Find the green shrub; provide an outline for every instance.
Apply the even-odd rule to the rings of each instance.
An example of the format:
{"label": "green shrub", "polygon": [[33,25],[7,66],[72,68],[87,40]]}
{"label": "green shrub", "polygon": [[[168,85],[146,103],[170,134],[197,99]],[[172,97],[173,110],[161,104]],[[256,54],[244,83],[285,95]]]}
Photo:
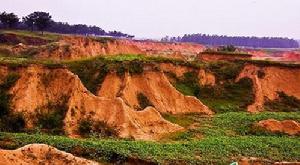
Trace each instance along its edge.
{"label": "green shrub", "polygon": [[50,102],[49,104],[44,107],[42,107],[38,110],[37,111],[37,122],[36,124],[47,133],[58,134],[63,134],[64,119],[67,111],[67,108],[66,103],[67,99],[66,98],[62,98],[62,101],[58,103],[54,103]]}
{"label": "green shrub", "polygon": [[114,127],[109,126],[106,122],[102,121],[92,121],[88,119],[84,119],[79,122],[78,130],[79,134],[85,137],[105,138],[108,137],[117,137],[117,133],[118,134]]}
{"label": "green shrub", "polygon": [[0,119],[0,131],[11,132],[20,132],[24,130],[25,126],[25,121],[22,113],[11,113]]}
{"label": "green shrub", "polygon": [[129,63],[128,66],[128,70],[130,74],[139,74],[143,73],[143,64],[141,62],[137,61],[133,61]]}
{"label": "green shrub", "polygon": [[80,135],[84,136],[88,136],[92,131],[92,123],[91,121],[87,119],[84,119],[80,121],[78,127],[78,131],[80,134]]}
{"label": "green shrub", "polygon": [[8,115],[10,112],[10,97],[11,97],[8,93],[8,91],[16,82],[19,78],[20,77],[19,74],[15,73],[16,72],[11,72],[5,77],[3,81],[0,85],[0,118],[5,118],[5,115]]}
{"label": "green shrub", "polygon": [[235,52],[237,49],[232,45],[228,45],[226,46],[222,46],[218,48],[218,51],[233,52]]}
{"label": "green shrub", "polygon": [[197,97],[207,105],[214,110],[218,112],[238,111],[242,111],[246,110],[246,107],[252,103],[253,103],[254,99],[254,95],[252,87],[253,85],[252,80],[248,78],[244,78],[237,82],[233,82],[227,81],[222,84],[217,84],[214,86],[202,86],[200,87],[200,91]]}
{"label": "green shrub", "polygon": [[153,105],[149,99],[146,97],[148,96],[146,96],[142,93],[138,93],[137,95],[137,99],[139,104],[139,108],[142,110],[149,106],[152,106],[153,108]]}
{"label": "green shrub", "polygon": [[264,71],[260,69],[261,70],[258,70],[257,74],[258,78],[263,79],[265,76],[265,72]]}
{"label": "green shrub", "polygon": [[102,137],[117,137],[118,133],[116,130],[116,128],[108,125],[106,122],[102,121],[96,121],[95,123],[94,121],[93,128],[93,132],[97,135],[95,136]]}
{"label": "green shrub", "polygon": [[278,98],[274,100],[267,100],[264,105],[264,108],[268,111],[272,111],[289,112],[293,112],[300,111],[300,100],[293,96],[289,96],[287,95],[283,92],[278,92]]}
{"label": "green shrub", "polygon": [[175,84],[176,89],[185,95],[196,96],[199,94],[200,90],[200,86],[198,82],[199,80],[196,72],[187,72],[182,76],[184,77],[176,78],[177,82]]}
{"label": "green shrub", "polygon": [[209,63],[206,69],[213,73],[215,76],[218,82],[223,81],[234,81],[243,68],[244,64],[242,61],[238,61],[230,62],[224,61],[220,62],[221,61],[217,62],[213,62]]}

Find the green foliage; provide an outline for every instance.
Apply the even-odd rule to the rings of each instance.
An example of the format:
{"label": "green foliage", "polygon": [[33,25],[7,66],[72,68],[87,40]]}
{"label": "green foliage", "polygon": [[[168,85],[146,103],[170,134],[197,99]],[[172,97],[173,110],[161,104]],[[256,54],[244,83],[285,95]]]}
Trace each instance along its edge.
{"label": "green foliage", "polygon": [[246,57],[244,58],[252,57],[252,55],[246,52],[230,51],[234,49],[230,48],[224,47],[220,48],[217,50],[211,49],[209,48],[202,52],[200,53],[203,54],[219,55],[237,56],[244,57]]}
{"label": "green foliage", "polygon": [[43,35],[40,34],[40,33],[28,31],[22,30],[2,30],[1,33],[4,34],[14,34],[21,37],[21,38],[24,37],[30,37],[37,38],[45,40],[48,40],[49,42],[53,41],[57,41],[60,37],[60,35],[58,34],[46,32],[45,31]]}
{"label": "green foliage", "polygon": [[298,112],[262,112],[258,114],[252,114],[245,112],[230,112],[226,113],[218,114],[216,116],[210,119],[208,118],[203,118],[200,122],[202,126],[198,129],[206,136],[210,136],[214,137],[219,136],[244,136],[257,135],[261,135],[262,132],[256,132],[253,128],[253,124],[259,121],[268,119],[273,118],[271,119],[282,120],[294,120],[299,122],[300,120],[300,113]]}
{"label": "green foliage", "polygon": [[83,119],[79,122],[78,131],[80,134],[81,135],[85,137],[103,138],[112,137],[117,137],[117,133],[118,134],[114,127],[109,126],[106,122],[102,121],[92,121],[87,119]]}
{"label": "green foliage", "polygon": [[24,131],[25,126],[25,122],[24,117],[22,113],[10,113],[5,116],[1,118],[0,119],[0,131],[11,132],[19,132]]}
{"label": "green foliage", "polygon": [[6,149],[12,149],[23,146],[27,144],[38,143],[49,144],[61,150],[72,153],[78,156],[99,161],[114,162],[113,160],[117,160],[124,161],[128,158],[134,158],[138,160],[142,160],[154,163],[165,164],[171,163],[190,164],[229,164],[233,161],[237,161],[241,156],[248,157],[256,157],[276,161],[299,161],[300,155],[300,148],[294,146],[300,146],[300,142],[298,138],[261,136],[228,137],[224,136],[204,138],[204,139],[197,141],[188,141],[172,143],[164,143],[140,141],[117,140],[109,139],[98,140],[92,139],[83,140],[79,139],[75,139],[59,136],[36,135],[0,133],[0,140],[1,148]]}
{"label": "green foliage", "polygon": [[0,85],[0,131],[20,132],[21,131],[23,130],[25,126],[25,122],[22,114],[18,113],[12,113],[10,107],[10,100],[11,96],[8,94],[8,90],[14,85],[19,78],[20,77],[19,74],[15,73],[16,72],[11,72],[5,77],[3,81]]}
{"label": "green foliage", "polygon": [[248,105],[250,105],[254,100],[254,94],[252,90],[252,80],[248,78],[244,78],[237,82],[226,82],[223,84],[217,84],[214,86],[202,86],[199,93],[198,98],[214,110],[218,112],[239,111],[244,111]]}
{"label": "green foliage", "polygon": [[106,64],[103,60],[103,59],[98,58],[93,60],[88,60],[74,61],[67,63],[68,68],[73,72],[78,75],[82,82],[88,90],[95,94],[102,83],[109,70],[108,66]]}
{"label": "green foliage", "polygon": [[171,122],[179,125],[183,127],[187,127],[194,123],[195,122],[194,117],[200,117],[199,115],[195,114],[190,114],[180,115],[166,114],[162,114],[163,118]]}
{"label": "green foliage", "polygon": [[176,81],[174,85],[175,85],[176,89],[185,95],[196,96],[198,95],[200,91],[200,87],[198,83],[199,80],[197,76],[197,73],[193,72],[186,72],[188,73],[184,73],[183,77],[179,78],[176,78],[177,81]]}
{"label": "green foliage", "polygon": [[218,48],[218,51],[231,52],[235,52],[237,49],[232,45],[228,45],[226,46],[222,46]]}
{"label": "green foliage", "polygon": [[80,134],[81,135],[87,137],[92,131],[92,124],[91,120],[85,119],[84,119],[79,122],[78,131]]}
{"label": "green foliage", "polygon": [[146,96],[142,93],[138,93],[137,95],[137,99],[139,104],[139,108],[142,110],[149,106],[152,106],[153,108],[153,105],[149,99],[146,97],[148,96]]}
{"label": "green foliage", "polygon": [[37,119],[36,124],[44,131],[48,133],[55,134],[63,134],[64,131],[63,130],[64,123],[63,121],[65,117],[67,110],[66,101],[67,103],[67,98],[63,97],[61,102],[57,103],[55,103],[49,102],[45,107],[41,107],[41,108],[37,110]]}
{"label": "green foliage", "polygon": [[93,40],[98,42],[102,44],[107,44],[107,43],[115,41],[116,39],[108,37],[96,37],[91,39],[93,39]]}
{"label": "green foliage", "polygon": [[257,74],[258,78],[263,79],[265,76],[265,72],[261,69],[259,70],[258,70]]}
{"label": "green foliage", "polygon": [[299,112],[300,110],[300,100],[293,96],[289,96],[287,95],[283,92],[278,92],[278,98],[274,100],[268,100],[264,105],[264,109],[268,111],[286,112]]}
{"label": "green foliage", "polygon": [[10,95],[8,94],[8,90],[14,85],[19,78],[19,75],[17,73],[11,72],[5,77],[3,81],[0,85],[0,118],[5,118],[10,112]]}
{"label": "green foliage", "polygon": [[0,13],[0,22],[3,24],[5,28],[12,28],[16,26],[18,24],[19,20],[18,16],[13,13],[9,13],[4,12]]}
{"label": "green foliage", "polygon": [[238,75],[240,73],[244,66],[244,63],[241,61],[227,62],[229,61],[220,61],[216,62],[212,62],[207,65],[206,69],[214,74],[217,80],[220,81],[227,81],[231,80],[234,81],[234,80]]}

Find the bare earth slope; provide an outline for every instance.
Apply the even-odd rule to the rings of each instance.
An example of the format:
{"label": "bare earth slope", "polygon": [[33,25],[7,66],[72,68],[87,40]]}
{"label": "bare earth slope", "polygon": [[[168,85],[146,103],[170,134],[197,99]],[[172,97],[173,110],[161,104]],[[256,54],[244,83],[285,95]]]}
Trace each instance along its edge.
{"label": "bare earth slope", "polygon": [[132,137],[136,139],[154,139],[160,135],[176,131],[181,130],[179,126],[171,123],[163,119],[156,109],[149,107],[142,111],[136,111],[125,103],[121,98],[111,98],[94,96],[84,87],[78,77],[66,69],[49,69],[37,66],[32,66],[28,67],[22,68],[18,71],[21,77],[11,89],[10,92],[12,96],[11,107],[16,112],[22,112],[25,117],[27,127],[33,127],[35,122],[36,117],[38,110],[44,112],[48,111],[47,106],[52,103],[65,103],[67,107],[64,123],[65,123],[64,129],[68,135],[73,136],[78,134],[78,126],[81,119],[88,119],[95,122],[100,121],[106,122],[110,126],[116,129],[120,137]]}
{"label": "bare earth slope", "polygon": [[[136,96],[140,93],[143,93],[151,102],[158,111],[162,113],[180,114],[187,113],[201,113],[210,115],[214,113],[207,107],[194,97],[189,96],[185,96],[176,90],[170,83],[166,76],[162,72],[156,71],[145,71],[140,75],[133,75],[127,74],[122,78],[118,77],[117,74],[111,74],[106,77],[98,94],[100,96],[113,98],[120,97],[131,107],[140,107]],[[107,89],[111,89],[111,91],[107,91]]]}
{"label": "bare earth slope", "polygon": [[31,144],[15,150],[1,150],[0,148],[0,165],[39,165],[43,164],[48,165],[46,164],[57,165],[70,165],[68,164],[77,165],[100,165],[100,163],[73,156],[73,155],[56,149],[56,148],[47,145],[41,144]]}
{"label": "bare earth slope", "polygon": [[[249,64],[251,65],[246,65],[242,71],[237,79],[237,81],[245,77],[251,78],[253,82],[253,88],[255,95],[255,102],[248,107],[248,111],[253,112],[258,112],[262,110],[263,105],[266,99],[273,100],[277,98],[278,96],[277,92],[283,92],[289,96],[293,96],[300,99],[300,89],[299,85],[300,79],[300,68],[290,68],[274,66],[270,66],[260,67],[255,65]],[[262,75],[259,77],[258,72]]]}

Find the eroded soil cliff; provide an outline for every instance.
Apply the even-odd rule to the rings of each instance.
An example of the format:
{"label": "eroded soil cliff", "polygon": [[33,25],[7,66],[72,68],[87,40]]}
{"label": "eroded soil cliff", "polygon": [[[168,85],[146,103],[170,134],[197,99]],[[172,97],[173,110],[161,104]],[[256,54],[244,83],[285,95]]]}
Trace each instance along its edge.
{"label": "eroded soil cliff", "polygon": [[56,110],[61,110],[57,113],[63,114],[64,132],[70,136],[74,136],[78,135],[78,127],[83,119],[87,119],[95,123],[100,122],[104,122],[110,127],[114,129],[120,137],[132,137],[136,139],[155,139],[160,135],[180,130],[182,129],[181,127],[164,120],[156,109],[152,107],[148,107],[141,111],[137,111],[126,104],[123,99],[118,97],[113,98],[93,96],[82,84],[78,77],[66,69],[49,69],[39,66],[34,65],[27,67],[19,68],[16,72],[21,76],[9,92],[12,96],[11,101],[11,109],[15,112],[20,112],[24,114],[27,128],[31,128],[35,126],[37,121],[38,116]]}
{"label": "eroded soil cliff", "polygon": [[287,67],[273,66],[259,66],[251,64],[247,64],[244,68],[237,79],[238,80],[245,77],[251,78],[253,82],[253,88],[255,95],[255,101],[252,105],[248,106],[248,111],[253,112],[258,112],[263,110],[263,106],[266,101],[275,99],[279,96],[278,92],[283,92],[289,96],[293,96],[300,99],[300,89],[299,85],[300,79],[300,69],[298,68]]}

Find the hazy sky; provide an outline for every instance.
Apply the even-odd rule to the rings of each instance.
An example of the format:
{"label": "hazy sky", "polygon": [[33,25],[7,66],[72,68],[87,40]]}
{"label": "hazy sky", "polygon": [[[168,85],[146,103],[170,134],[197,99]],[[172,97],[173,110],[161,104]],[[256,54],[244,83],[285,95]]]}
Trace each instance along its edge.
{"label": "hazy sky", "polygon": [[198,33],[228,35],[265,36],[279,36],[300,39],[300,0],[1,0],[0,11],[15,12],[18,16],[23,16],[35,11],[45,11],[50,12],[54,20],[76,24],[80,23],[99,26],[106,30],[119,30],[123,32],[132,34],[138,37],[157,38],[167,35],[172,36],[176,36],[188,33]]}

